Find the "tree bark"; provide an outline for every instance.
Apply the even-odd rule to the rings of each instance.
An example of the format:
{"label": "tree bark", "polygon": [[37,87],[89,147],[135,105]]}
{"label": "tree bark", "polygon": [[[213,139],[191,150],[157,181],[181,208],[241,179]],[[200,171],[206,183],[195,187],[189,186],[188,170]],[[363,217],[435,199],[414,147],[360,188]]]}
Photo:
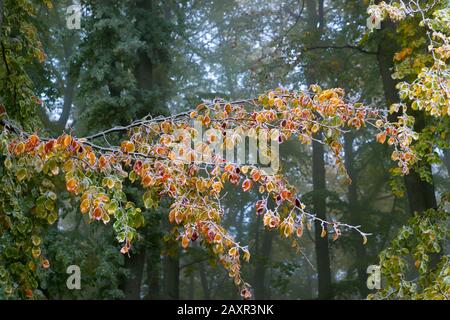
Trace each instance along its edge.
{"label": "tree bark", "polygon": [[140,300],[141,287],[144,267],[145,261],[145,248],[140,248],[137,252],[129,257],[125,257],[125,267],[131,274],[126,280],[121,283],[121,288],[124,292],[125,296],[125,300]]}
{"label": "tree bark", "polygon": [[[394,54],[400,49],[395,41],[396,27],[392,22],[388,21],[383,23],[382,28],[379,32],[378,52],[377,56],[381,78],[382,80],[385,98],[387,106],[400,101],[396,87],[396,82],[391,76],[394,65]],[[404,177],[404,182],[407,192],[409,207],[411,214],[420,213],[431,208],[435,208],[437,203],[435,193],[434,183],[429,183],[421,179],[418,173],[412,168],[409,174]],[[421,132],[425,126],[425,119],[422,113],[415,112],[416,123],[414,128],[416,132]],[[395,121],[400,114],[397,113],[389,116],[391,121]],[[422,164],[430,173],[431,177],[431,166],[428,164]]]}
{"label": "tree bark", "polygon": [[[322,225],[316,221],[315,226],[315,245],[318,276],[318,299],[330,299],[333,297],[331,280],[331,274],[329,250],[327,237],[321,237]],[[313,168],[312,172],[313,180],[313,203],[314,213],[321,219],[326,220],[326,198],[325,193],[326,189],[324,151],[324,145],[318,142],[312,141],[313,163]],[[319,43],[325,24],[323,5],[323,0],[307,0],[306,5],[308,16],[308,29],[311,35],[311,40],[315,43]],[[314,75],[312,62],[311,60],[305,71],[305,76],[308,86],[317,82]],[[315,136],[316,139],[321,139],[322,135],[319,131]]]}
{"label": "tree bark", "polygon": [[444,154],[443,158],[443,162],[447,170],[447,175],[450,176],[450,149],[445,149],[443,152]]}
{"label": "tree bark", "polygon": [[[315,247],[317,263],[318,279],[318,299],[330,299],[333,297],[331,281],[331,273],[328,240],[328,236],[321,237],[322,226],[319,221],[315,221]],[[313,141],[313,203],[314,213],[321,219],[326,220],[326,188],[325,173],[324,150],[324,146],[320,143]],[[319,139],[323,136],[319,132],[315,137]]]}
{"label": "tree bark", "polygon": [[175,254],[166,256],[164,258],[164,276],[165,292],[167,299],[178,300],[179,298],[179,275],[180,271],[179,254],[179,249]]}
{"label": "tree bark", "polygon": [[[172,240],[165,243],[168,252],[166,254],[163,258],[163,288],[164,298],[166,299],[179,300],[180,274],[180,253],[179,244],[177,240]],[[171,225],[167,218],[163,217],[162,222],[162,226],[166,231],[170,232],[171,229]]]}
{"label": "tree bark", "polygon": [[199,271],[200,278],[203,291],[204,299],[207,300],[211,300],[211,294],[209,286],[207,276],[206,278],[206,273],[203,262],[200,262],[198,271]]}
{"label": "tree bark", "polygon": [[[149,238],[148,242],[146,246],[146,271],[147,277],[148,293],[144,299],[152,300],[161,299],[161,244],[159,232],[156,234],[151,230],[147,233]],[[159,224],[153,223],[149,223],[149,229],[159,229]]]}
{"label": "tree bark", "polygon": [[0,0],[0,41],[2,38],[2,33],[3,17],[3,0]]}
{"label": "tree bark", "polygon": [[[344,135],[344,142],[345,164],[347,172],[351,180],[351,184],[348,187],[348,191],[347,195],[348,199],[348,209],[351,217],[350,220],[352,223],[357,224],[359,209],[359,203],[357,191],[358,185],[357,177],[354,165],[353,143],[354,139],[353,133],[349,132]],[[367,275],[366,271],[367,261],[367,255],[365,247],[358,236],[354,241],[358,282],[358,288],[362,297],[366,297],[369,292],[366,283]]]}
{"label": "tree bark", "polygon": [[[270,259],[272,249],[273,237],[273,232],[267,231],[269,230],[264,230],[263,233],[262,246],[256,259],[255,275],[253,289],[254,287],[255,300],[261,300],[268,299],[267,285],[267,281],[266,277],[267,273],[267,269]],[[255,250],[259,250],[256,247]]]}

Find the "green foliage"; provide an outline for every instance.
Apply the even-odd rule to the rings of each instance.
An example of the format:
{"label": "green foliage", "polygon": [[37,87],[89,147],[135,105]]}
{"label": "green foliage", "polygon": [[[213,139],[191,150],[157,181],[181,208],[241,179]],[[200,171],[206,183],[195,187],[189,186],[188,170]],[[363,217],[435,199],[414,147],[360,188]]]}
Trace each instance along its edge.
{"label": "green foliage", "polygon": [[55,186],[39,168],[39,159],[30,162],[24,161],[12,161],[4,156],[6,151],[5,144],[7,138],[3,133],[0,137],[2,154],[1,159],[5,165],[1,169],[1,180],[2,192],[0,192],[0,202],[1,206],[0,215],[0,264],[2,269],[0,273],[0,291],[11,297],[32,297],[31,291],[39,286],[35,271],[45,263],[46,259],[43,251],[41,238],[48,225],[54,223],[58,217],[55,204],[56,199]]}
{"label": "green foliage", "polygon": [[[26,69],[37,60],[41,64],[45,59],[45,54],[38,38],[36,27],[34,3],[28,0],[8,0],[3,2],[3,24],[1,30],[0,39],[2,63],[0,65],[0,73],[2,77],[0,89],[2,93],[0,104],[7,112],[9,117],[15,120],[25,128],[30,129],[34,128],[36,124],[36,109],[40,108],[41,100],[33,93],[33,85]],[[0,113],[4,113],[3,109]]]}
{"label": "green foliage", "polygon": [[168,69],[171,62],[170,47],[175,26],[172,21],[164,18],[164,6],[162,2],[156,1],[149,9],[144,1],[131,2],[115,0],[105,5],[101,2],[91,1],[85,2],[89,14],[83,18],[83,27],[87,36],[83,38],[78,50],[77,59],[82,62],[76,112],[76,117],[79,122],[77,128],[80,133],[90,132],[120,124],[125,125],[136,119],[144,116],[150,113],[155,116],[166,112],[165,99],[170,89],[170,83]]}
{"label": "green foliage", "polygon": [[[96,299],[119,299],[124,297],[124,293],[119,288],[121,282],[123,278],[129,276],[127,270],[123,268],[124,260],[124,256],[117,254],[117,246],[112,245],[114,242],[109,232],[97,232],[95,236],[91,233],[85,231],[81,233],[74,231],[67,232],[56,230],[52,230],[44,239],[46,244],[45,249],[48,253],[48,257],[51,262],[51,268],[39,271],[39,275],[40,287],[46,297],[54,299],[88,299],[92,297],[96,297]],[[65,272],[70,265],[78,265],[82,271],[81,276],[81,290],[68,290],[66,286],[66,280],[69,275]]]}
{"label": "green foliage", "polygon": [[388,248],[380,253],[380,264],[383,277],[382,290],[369,296],[370,299],[413,299],[417,300],[426,299],[447,299],[450,291],[450,265],[449,256],[444,254],[445,241],[450,235],[448,223],[450,215],[447,208],[450,192],[442,197],[441,208],[428,210],[411,218],[406,225],[401,228],[398,234],[393,240]]}

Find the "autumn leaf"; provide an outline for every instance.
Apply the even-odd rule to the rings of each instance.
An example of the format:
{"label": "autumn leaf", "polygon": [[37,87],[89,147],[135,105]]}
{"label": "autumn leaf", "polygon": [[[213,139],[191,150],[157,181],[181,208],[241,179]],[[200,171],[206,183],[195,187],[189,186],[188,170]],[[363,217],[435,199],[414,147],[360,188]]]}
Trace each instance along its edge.
{"label": "autumn leaf", "polygon": [[243,191],[246,192],[251,188],[252,183],[250,179],[247,179],[243,182],[242,187]]}
{"label": "autumn leaf", "polygon": [[228,254],[232,257],[237,257],[239,253],[239,251],[237,247],[233,247],[229,249]]}
{"label": "autumn leaf", "polygon": [[367,244],[368,238],[367,240],[367,236],[363,234],[362,236],[363,238],[363,245]]}
{"label": "autumn leaf", "polygon": [[81,202],[80,207],[81,214],[82,213],[84,214],[88,212],[90,207],[90,203],[89,199],[85,199]]}
{"label": "autumn leaf", "polygon": [[48,269],[50,267],[50,263],[49,260],[45,259],[42,261],[42,266],[44,269]]}
{"label": "autumn leaf", "polygon": [[385,132],[381,132],[377,134],[376,138],[377,142],[381,143],[382,145],[385,142],[386,138],[386,134]]}
{"label": "autumn leaf", "polygon": [[94,219],[98,220],[102,219],[103,211],[101,207],[97,206],[93,211],[92,215]]}
{"label": "autumn leaf", "polygon": [[69,179],[66,183],[66,189],[70,192],[74,192],[76,190],[77,186],[77,181],[74,179],[73,178]]}
{"label": "autumn leaf", "polygon": [[261,174],[259,170],[254,170],[251,175],[252,178],[254,182],[260,181],[258,180],[261,178]]}
{"label": "autumn leaf", "polygon": [[16,173],[16,177],[19,182],[25,179],[27,175],[27,170],[24,168],[20,168]]}
{"label": "autumn leaf", "polygon": [[317,133],[319,130],[320,126],[316,123],[315,122],[311,128],[311,132],[313,133]]}
{"label": "autumn leaf", "polygon": [[323,239],[327,234],[327,232],[325,227],[323,226],[322,225],[322,230],[320,235]]}
{"label": "autumn leaf", "polygon": [[189,239],[185,234],[182,238],[182,246],[185,250],[189,245],[190,240]]}

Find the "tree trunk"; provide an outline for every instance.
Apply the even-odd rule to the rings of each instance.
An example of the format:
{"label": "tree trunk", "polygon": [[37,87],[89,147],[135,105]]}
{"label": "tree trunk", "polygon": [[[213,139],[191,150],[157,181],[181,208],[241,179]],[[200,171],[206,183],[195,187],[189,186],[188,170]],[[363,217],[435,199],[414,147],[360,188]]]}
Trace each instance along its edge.
{"label": "tree trunk", "polygon": [[447,170],[447,175],[450,176],[450,149],[446,149],[442,152],[444,153],[443,162]]}
{"label": "tree trunk", "polygon": [[147,277],[148,293],[145,298],[151,300],[161,299],[161,284],[160,286],[161,278],[161,249],[160,232],[153,232],[153,229],[159,229],[160,222],[158,218],[158,224],[154,223],[149,223],[149,228],[148,237],[148,241],[146,247],[146,269]]}
{"label": "tree trunk", "polygon": [[[347,172],[351,180],[351,183],[348,187],[348,209],[351,217],[350,220],[353,224],[358,224],[359,205],[357,191],[357,178],[354,166],[353,141],[354,139],[353,133],[350,132],[345,134],[344,139],[345,164]],[[366,297],[369,292],[366,283],[367,275],[366,271],[367,261],[367,255],[365,246],[362,243],[359,236],[354,241],[358,282],[358,288],[362,297]]]}
{"label": "tree trunk", "polygon": [[194,300],[195,286],[195,276],[193,272],[190,272],[189,277],[189,281],[188,298],[190,300]]}
{"label": "tree trunk", "polygon": [[179,278],[180,268],[179,253],[178,249],[175,254],[165,256],[163,266],[164,264],[164,276],[165,294],[167,299],[178,300],[179,298]]}
{"label": "tree trunk", "polygon": [[[384,22],[382,28],[379,32],[379,39],[377,59],[378,59],[380,73],[383,84],[384,93],[387,106],[400,101],[396,87],[396,82],[391,76],[394,65],[393,61],[394,55],[399,49],[395,40],[396,30],[395,25],[391,22]],[[417,212],[420,213],[428,209],[436,207],[436,201],[434,183],[429,183],[421,179],[418,173],[411,169],[409,174],[404,177],[404,181],[407,193],[410,212],[413,214]],[[425,119],[422,113],[415,112],[416,121],[414,129],[419,133],[425,126]],[[390,120],[395,121],[400,114],[394,114],[390,116]],[[424,167],[431,173],[431,167],[427,164],[423,164]]]}
{"label": "tree trunk", "polygon": [[199,273],[204,296],[205,301],[206,300],[211,300],[211,296],[210,289],[208,284],[208,280],[206,276],[206,272],[204,267],[204,263],[200,261],[199,266]]}
{"label": "tree trunk", "polygon": [[[164,298],[167,299],[179,300],[180,272],[180,255],[179,244],[176,240],[172,240],[165,243],[167,252],[163,259],[163,277],[164,285],[163,289],[164,293]],[[162,220],[162,225],[165,230],[170,231],[171,229],[171,225],[166,216]]]}
{"label": "tree trunk", "polygon": [[136,254],[131,253],[130,257],[125,256],[125,267],[131,274],[121,283],[121,288],[124,292],[125,296],[125,300],[140,300],[141,287],[144,267],[145,261],[145,248],[139,248]]}
{"label": "tree trunk", "polygon": [[3,17],[3,0],[0,0],[0,40],[3,40],[1,39],[2,37],[2,33]]}
{"label": "tree trunk", "polygon": [[[266,277],[267,273],[267,268],[270,261],[271,252],[272,248],[273,236],[273,232],[267,231],[269,230],[264,230],[263,234],[262,245],[261,249],[256,258],[256,263],[254,281],[253,285],[255,298],[257,300],[261,300],[268,299],[267,285],[267,281]],[[256,248],[256,249],[258,253],[258,248]]]}
{"label": "tree trunk", "polygon": [[[331,281],[331,273],[328,240],[328,236],[321,237],[322,226],[319,221],[315,221],[315,247],[317,263],[318,279],[318,299],[330,299],[333,297]],[[324,147],[320,142],[313,141],[313,203],[314,213],[321,219],[326,220],[326,197],[325,193],[326,189],[324,153]],[[322,135],[318,133],[315,138],[320,139]]]}
{"label": "tree trunk", "polygon": [[[321,237],[322,225],[316,221],[315,226],[315,245],[318,276],[318,299],[330,299],[333,297],[331,281],[331,273],[329,252],[328,241],[327,237]],[[313,155],[313,168],[312,172],[313,180],[313,203],[314,213],[321,219],[326,220],[326,198],[325,194],[326,188],[325,174],[324,147],[320,142],[313,141],[312,145]],[[308,17],[308,31],[311,35],[311,43],[319,43],[325,24],[323,5],[323,0],[306,0],[306,6]],[[305,77],[308,85],[315,84],[318,80],[314,78],[313,61],[310,61],[305,70]],[[321,139],[322,135],[319,131],[314,138]]]}

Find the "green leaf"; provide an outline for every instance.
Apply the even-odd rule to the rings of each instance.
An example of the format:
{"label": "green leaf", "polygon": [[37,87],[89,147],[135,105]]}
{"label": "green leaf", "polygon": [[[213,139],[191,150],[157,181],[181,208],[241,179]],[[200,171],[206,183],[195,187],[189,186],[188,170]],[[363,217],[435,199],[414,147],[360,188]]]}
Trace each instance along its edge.
{"label": "green leaf", "polygon": [[115,214],[116,211],[118,207],[118,204],[116,200],[112,200],[107,206],[105,209],[107,210],[108,214]]}
{"label": "green leaf", "polygon": [[144,207],[147,209],[151,208],[153,206],[153,202],[152,195],[150,191],[148,191],[144,193],[143,196]]}
{"label": "green leaf", "polygon": [[47,199],[45,202],[45,208],[49,211],[50,211],[54,210],[55,206],[54,200],[53,202],[51,199]]}
{"label": "green leaf", "polygon": [[125,232],[122,232],[118,233],[117,237],[116,237],[119,242],[121,242],[125,241]]}
{"label": "green leaf", "polygon": [[25,179],[27,175],[27,170],[24,168],[19,169],[16,173],[16,178],[17,178],[19,182]]}
{"label": "green leaf", "polygon": [[131,171],[129,174],[129,180],[132,182],[134,182],[137,178],[138,177],[135,171]]}
{"label": "green leaf", "polygon": [[52,201],[56,201],[57,197],[57,195],[52,191],[48,191],[47,195],[49,199],[54,200]]}
{"label": "green leaf", "polygon": [[31,239],[34,246],[39,246],[41,242],[41,238],[40,237],[36,235],[32,235]]}
{"label": "green leaf", "polygon": [[50,213],[47,217],[47,221],[50,225],[52,224],[58,219],[58,215],[54,212]]}
{"label": "green leaf", "polygon": [[8,171],[9,170],[12,168],[12,163],[10,159],[11,158],[6,158],[6,160],[4,162],[5,167]]}

